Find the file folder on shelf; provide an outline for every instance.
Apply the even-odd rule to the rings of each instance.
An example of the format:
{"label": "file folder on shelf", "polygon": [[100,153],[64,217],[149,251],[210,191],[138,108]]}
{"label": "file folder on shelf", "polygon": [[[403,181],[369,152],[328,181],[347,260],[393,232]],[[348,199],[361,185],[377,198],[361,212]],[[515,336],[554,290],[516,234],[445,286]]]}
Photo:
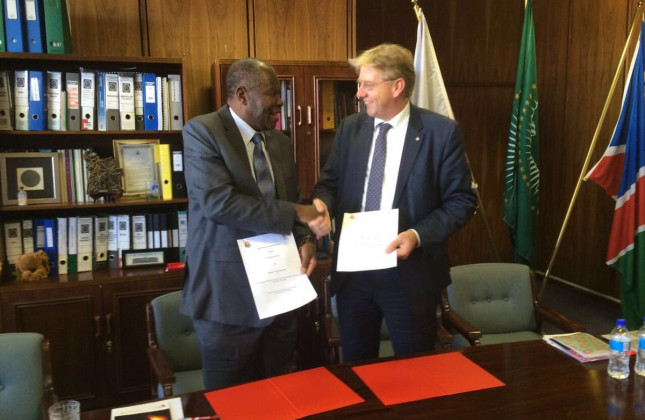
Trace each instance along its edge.
{"label": "file folder on shelf", "polygon": [[29,80],[29,100],[28,104],[29,116],[29,131],[41,131],[45,130],[45,100],[43,80],[43,71],[32,71],[34,70],[28,72]]}
{"label": "file folder on shelf", "polygon": [[33,252],[35,249],[34,240],[33,219],[23,219],[21,223],[21,227],[23,247],[23,253]]}
{"label": "file folder on shelf", "polygon": [[157,146],[159,151],[160,167],[160,176],[161,174],[160,183],[161,191],[163,200],[170,200],[173,198],[172,189],[172,172],[170,150],[170,144],[159,144]]}
{"label": "file folder on shelf", "polygon": [[119,78],[117,73],[104,73],[105,79],[105,105],[106,129],[110,131],[116,131],[120,130],[119,98]]}
{"label": "file folder on shelf", "polygon": [[93,219],[90,215],[89,217],[78,217],[77,230],[77,236],[78,268],[78,272],[92,271],[93,262],[92,264],[93,244]]}
{"label": "file folder on shelf", "polygon": [[81,118],[80,93],[80,85],[79,87],[80,74],[75,72],[69,72],[65,74],[66,89],[67,105],[66,104],[67,112],[66,118],[67,120],[67,131],[81,131]]}
{"label": "file folder on shelf", "polygon": [[134,91],[134,79],[132,75],[126,74],[118,74],[119,94],[119,100],[118,104],[120,119],[120,130],[135,130],[135,114]]}
{"label": "file folder on shelf", "polygon": [[187,198],[187,193],[185,177],[184,171],[183,152],[182,150],[172,150],[172,194],[174,198]]}
{"label": "file folder on shelf", "polygon": [[105,73],[103,72],[97,72],[96,93],[97,120],[97,131],[106,131],[107,129],[106,101]]}
{"label": "file folder on shelf", "polygon": [[24,4],[25,8],[24,12],[25,22],[26,48],[29,53],[44,53],[43,42],[43,35],[44,27],[42,19],[41,10],[39,4],[41,0],[24,0]]}
{"label": "file folder on shelf", "polygon": [[132,249],[138,250],[139,249],[146,249],[147,247],[146,216],[142,214],[140,215],[131,215],[132,233]]}
{"label": "file folder on shelf", "polygon": [[51,268],[50,275],[54,275],[58,274],[58,263],[56,231],[56,223],[54,219],[44,218],[46,219],[38,219],[34,219],[34,247],[36,251],[41,249],[48,254]]}
{"label": "file folder on shelf", "polygon": [[94,253],[93,270],[100,270],[108,268],[108,216],[104,215],[94,216]]}
{"label": "file folder on shelf", "polygon": [[108,268],[112,269],[114,268],[118,268],[118,215],[109,215],[108,218]]}
{"label": "file folder on shelf", "polygon": [[43,4],[43,12],[45,25],[46,53],[64,54],[72,52],[72,46],[70,28],[66,4],[66,0],[46,0]]}
{"label": "file folder on shelf", "polygon": [[143,77],[142,73],[134,73],[134,96],[135,118],[135,130],[144,130],[144,104],[143,81]]}
{"label": "file folder on shelf", "polygon": [[96,89],[95,76],[94,72],[89,72],[81,71],[80,75],[81,81],[80,87],[81,93],[80,98],[81,126],[81,130],[85,131],[88,130],[95,130],[95,93]]}
{"label": "file folder on shelf", "polygon": [[11,93],[12,91],[10,83],[9,71],[5,70],[0,71],[0,130],[13,130],[13,114],[12,97]]}
{"label": "file folder on shelf", "polygon": [[122,256],[124,250],[131,250],[130,240],[131,242],[130,229],[130,216],[126,214],[119,214],[117,219],[118,227],[117,243],[118,247],[118,267],[121,268],[123,267],[123,263]]}
{"label": "file folder on shelf", "polygon": [[156,82],[156,78],[155,74],[145,73],[142,76],[143,83],[144,105],[144,130],[154,131],[158,130],[157,95]]}
{"label": "file folder on shelf", "polygon": [[64,274],[68,274],[68,264],[67,260],[68,256],[68,232],[67,225],[68,219],[65,217],[58,217],[57,219],[58,255],[58,271],[59,275]]}
{"label": "file folder on shelf", "polygon": [[22,131],[29,131],[29,105],[28,82],[28,70],[16,70],[14,73],[14,83],[15,105],[15,130]]}
{"label": "file folder on shelf", "polygon": [[4,17],[4,7],[0,8],[0,52],[5,52],[6,50],[5,32]]}
{"label": "file folder on shelf", "polygon": [[4,222],[4,242],[6,255],[9,263],[10,264],[14,265],[17,257],[23,254],[23,245],[21,227],[21,222],[13,220]]}
{"label": "file folder on shelf", "polygon": [[183,111],[181,81],[180,75],[176,74],[168,74],[169,106],[170,119],[169,126],[170,130],[181,130],[183,127]]}
{"label": "file folder on shelf", "polygon": [[3,0],[4,23],[6,39],[6,52],[25,52],[24,44],[23,31],[22,14],[19,2],[19,0]]}
{"label": "file folder on shelf", "polygon": [[185,249],[186,245],[188,232],[187,217],[187,210],[177,210],[177,217],[179,240],[179,259],[182,263],[186,261],[186,253]]}
{"label": "file folder on shelf", "polygon": [[68,263],[68,273],[74,273],[78,272],[78,245],[77,241],[78,217],[76,216],[68,217],[68,255],[67,259]]}
{"label": "file folder on shelf", "polygon": [[62,105],[61,95],[62,95],[62,72],[47,71],[47,126],[49,130],[56,131],[61,131],[62,127],[61,123]]}

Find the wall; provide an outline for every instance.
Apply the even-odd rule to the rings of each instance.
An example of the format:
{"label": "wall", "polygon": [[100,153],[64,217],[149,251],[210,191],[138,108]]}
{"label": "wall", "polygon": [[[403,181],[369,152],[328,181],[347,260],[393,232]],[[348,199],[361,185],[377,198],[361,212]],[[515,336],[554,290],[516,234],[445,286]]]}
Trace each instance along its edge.
{"label": "wall", "polygon": [[[637,0],[534,0],[533,5],[538,66],[540,167],[541,173],[539,218],[538,270],[546,271],[607,96],[637,4]],[[502,220],[503,173],[525,2],[519,0],[419,0],[425,14],[454,111],[464,130],[467,152],[487,217],[480,212],[471,223],[454,237],[451,243],[452,264],[494,261],[496,257],[483,220],[488,220],[493,239],[504,262],[512,259],[507,227]],[[615,272],[604,264],[607,243],[613,215],[613,201],[596,184],[583,182],[550,274],[609,296],[618,296],[619,279]],[[357,0],[356,46],[359,51],[385,41],[401,43],[414,51],[416,41],[416,18],[411,4],[397,0]],[[591,161],[592,166],[604,152],[619,112],[624,75],[616,90]]]}

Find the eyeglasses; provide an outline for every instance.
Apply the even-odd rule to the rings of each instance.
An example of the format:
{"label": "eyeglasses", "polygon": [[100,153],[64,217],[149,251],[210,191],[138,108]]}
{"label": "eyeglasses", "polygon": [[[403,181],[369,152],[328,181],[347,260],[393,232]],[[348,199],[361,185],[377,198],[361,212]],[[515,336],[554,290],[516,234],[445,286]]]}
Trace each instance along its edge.
{"label": "eyeglasses", "polygon": [[357,87],[358,89],[362,88],[366,91],[371,91],[377,86],[383,83],[387,82],[391,82],[397,79],[388,79],[378,82],[365,82],[357,81]]}

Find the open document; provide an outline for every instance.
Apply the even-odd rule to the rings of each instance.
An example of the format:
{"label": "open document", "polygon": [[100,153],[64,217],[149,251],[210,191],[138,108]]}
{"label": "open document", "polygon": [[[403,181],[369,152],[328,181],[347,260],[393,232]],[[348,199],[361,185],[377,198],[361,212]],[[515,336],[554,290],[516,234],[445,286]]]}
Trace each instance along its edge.
{"label": "open document", "polygon": [[349,272],[382,269],[396,267],[397,263],[396,251],[386,255],[385,249],[398,236],[398,208],[385,210],[354,213],[345,213],[338,248],[337,271],[345,271]]}
{"label": "open document", "polygon": [[278,315],[300,307],[313,300],[317,295],[307,276],[300,272],[301,265],[299,253],[293,235],[265,234],[249,238],[241,239],[237,241],[258,313],[260,319]]}

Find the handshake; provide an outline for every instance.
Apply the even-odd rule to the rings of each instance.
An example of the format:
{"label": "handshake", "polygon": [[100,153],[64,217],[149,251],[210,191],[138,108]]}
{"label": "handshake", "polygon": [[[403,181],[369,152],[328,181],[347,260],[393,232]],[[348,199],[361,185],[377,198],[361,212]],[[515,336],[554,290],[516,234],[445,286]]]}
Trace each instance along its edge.
{"label": "handshake", "polygon": [[308,225],[311,231],[315,234],[317,239],[319,239],[329,234],[331,229],[331,222],[329,213],[327,207],[324,202],[318,199],[314,199],[312,205],[302,205],[296,204],[295,206],[296,216],[297,220]]}

